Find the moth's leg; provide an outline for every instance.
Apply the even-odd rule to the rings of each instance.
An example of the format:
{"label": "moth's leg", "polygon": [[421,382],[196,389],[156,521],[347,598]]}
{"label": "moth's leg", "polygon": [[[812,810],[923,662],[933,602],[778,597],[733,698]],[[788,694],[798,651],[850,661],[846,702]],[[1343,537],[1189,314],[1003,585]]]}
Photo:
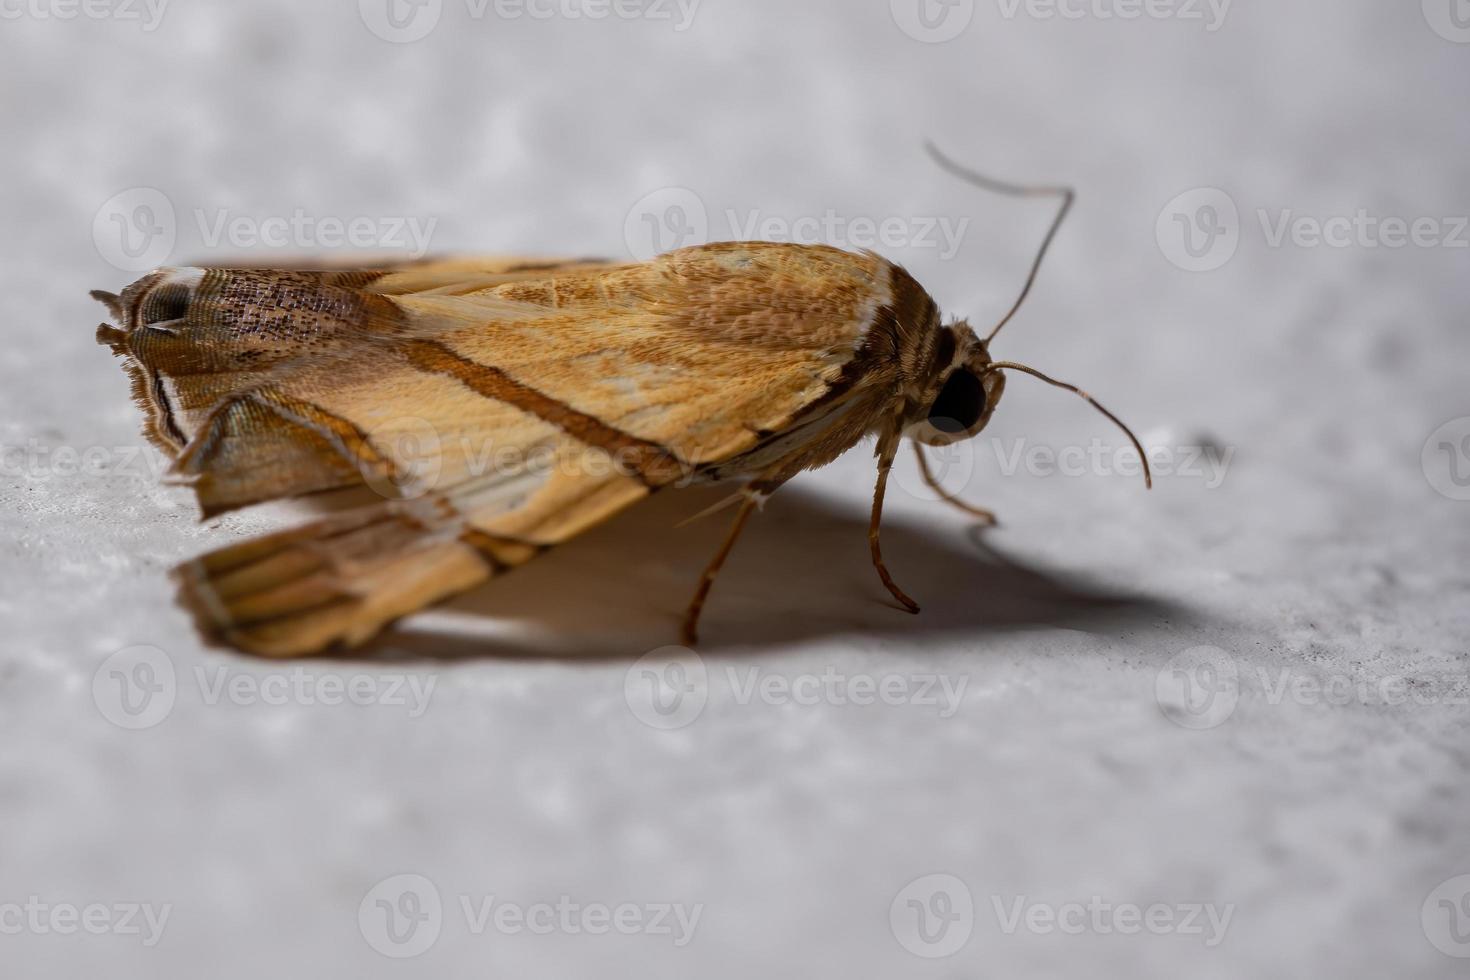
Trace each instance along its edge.
{"label": "moth's leg", "polygon": [[747,490],[734,522],[722,546],[703,573],[700,583],[686,611],[682,628],[681,641],[685,646],[693,646],[697,641],[697,625],[703,608],[713,584],[750,516],[763,498],[761,494]]}
{"label": "moth's leg", "polygon": [[998,525],[998,519],[992,511],[970,505],[943,487],[934,476],[921,444],[914,441],[913,446],[924,482],[943,500],[970,515],[975,517],[988,526]]}
{"label": "moth's leg", "polygon": [[884,585],[908,612],[917,614],[920,609],[918,604],[898,587],[886,567],[881,553],[879,533],[887,480],[895,458],[901,437],[895,433],[884,437],[879,449],[878,477],[874,495],[869,532],[869,541],[873,563]]}

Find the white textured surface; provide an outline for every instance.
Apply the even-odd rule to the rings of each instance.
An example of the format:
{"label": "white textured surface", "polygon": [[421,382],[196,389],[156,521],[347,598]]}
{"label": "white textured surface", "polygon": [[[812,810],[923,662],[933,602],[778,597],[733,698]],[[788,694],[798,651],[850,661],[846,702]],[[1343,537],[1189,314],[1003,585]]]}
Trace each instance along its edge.
{"label": "white textured surface", "polygon": [[[1184,21],[1008,20],[987,0],[959,40],[923,45],[898,30],[884,1],[705,0],[687,33],[658,22],[476,21],[448,0],[440,26],[421,42],[393,46],[368,33],[352,3],[177,3],[151,33],[130,22],[21,18],[0,23],[5,233],[0,611],[0,903],[172,905],[161,942],[125,935],[0,934],[5,977],[783,976],[1463,977],[1465,963],[1435,950],[1420,915],[1431,889],[1470,870],[1470,758],[1465,705],[1442,695],[1470,666],[1470,505],[1436,494],[1419,463],[1429,433],[1470,411],[1467,250],[1268,247],[1255,211],[1446,217],[1470,211],[1469,47],[1436,37],[1416,3],[1240,0],[1217,33]],[[951,311],[985,321],[1002,309],[1046,220],[1043,205],[991,200],[938,174],[917,149],[925,135],[992,173],[1078,183],[1083,199],[1033,302],[997,350],[1085,384],[1159,442],[1212,439],[1237,451],[1223,485],[1164,478],[1152,496],[1126,478],[1002,478],[988,438],[978,442],[968,497],[996,506],[1006,524],[979,542],[942,506],[895,491],[885,538],[895,574],[927,607],[918,619],[890,608],[867,564],[863,534],[872,463],[861,450],[781,493],[738,550],[706,616],[709,706],[677,732],[645,727],[624,702],[624,677],[637,657],[664,643],[723,522],[670,529],[705,499],[663,498],[392,637],[373,657],[306,663],[307,678],[412,676],[435,685],[428,707],[209,704],[197,676],[260,677],[283,669],[199,646],[164,577],[176,561],[288,518],[285,508],[196,525],[189,500],[127,454],[141,444],[122,372],[90,338],[100,313],[84,291],[128,282],[92,245],[93,216],[112,195],[138,186],[161,189],[181,215],[175,261],[206,255],[193,212],[436,217],[434,248],[620,255],[628,209],[666,185],[696,190],[720,236],[726,207],[773,215],[972,216],[974,224],[954,262],[925,249],[892,249]],[[703,904],[693,941],[678,949],[667,935],[472,934],[460,896],[516,902]],[[1003,933],[992,903],[1206,903],[1234,909],[1226,936]],[[726,671],[792,678],[827,672],[880,679],[934,673],[968,686],[952,718],[930,707],[738,703]],[[1155,243],[1155,220],[1171,197],[1201,185],[1227,190],[1244,216],[1240,254],[1213,274],[1177,270]],[[909,881],[936,872],[960,878],[977,906],[970,942],[950,960],[915,958],[890,931],[889,906]],[[438,943],[416,959],[385,959],[363,937],[358,906],[378,881],[405,872],[431,879],[447,907]],[[93,701],[93,675],[115,651],[141,643],[164,650],[179,682],[172,712],[145,731],[115,727]],[[1227,651],[1240,673],[1240,706],[1214,729],[1174,725],[1155,700],[1156,679],[1179,652],[1204,644]],[[1017,378],[988,435],[1059,446],[1118,437],[1080,405]],[[1267,695],[1284,675],[1372,685],[1399,674],[1431,678],[1429,704],[1347,704]],[[15,448],[102,447],[109,473],[74,476]]]}

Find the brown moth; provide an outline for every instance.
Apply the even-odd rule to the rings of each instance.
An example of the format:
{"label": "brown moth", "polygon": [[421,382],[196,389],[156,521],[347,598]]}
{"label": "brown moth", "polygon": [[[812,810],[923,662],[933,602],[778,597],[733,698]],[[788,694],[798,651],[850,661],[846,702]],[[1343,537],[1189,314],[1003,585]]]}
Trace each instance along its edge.
{"label": "brown moth", "polygon": [[[1004,391],[1006,371],[1023,371],[1092,399],[1023,365],[992,359],[988,344],[1022,304],[1074,195],[1067,188],[1014,188],[963,170],[933,151],[943,167],[983,187],[1015,195],[1055,194],[1064,199],[1019,298],[1004,320],[983,339],[963,320],[946,326],[933,299],[906,271],[874,254],[795,244],[721,243],[681,249],[643,263],[458,259],[383,268],[318,271],[179,267],[158,269],[115,295],[97,292],[120,326],[101,325],[97,339],[125,359],[149,439],[172,459],[171,475],[193,488],[205,517],[264,501],[367,484],[390,499],[208,553],[176,570],[182,600],[208,635],[259,655],[290,657],[363,644],[396,619],[506,572],[663,487],[725,480],[738,485],[739,510],[726,542],[710,563],[684,616],[683,641],[691,644],[710,587],[752,511],[785,482],[875,435],[878,467],[869,534],[872,560],[885,586],[907,611],[919,611],[884,566],[878,539],[885,485],[902,438],[936,447],[974,436],[986,426]],[[994,517],[946,495],[923,464],[923,476],[946,498],[987,521]]]}

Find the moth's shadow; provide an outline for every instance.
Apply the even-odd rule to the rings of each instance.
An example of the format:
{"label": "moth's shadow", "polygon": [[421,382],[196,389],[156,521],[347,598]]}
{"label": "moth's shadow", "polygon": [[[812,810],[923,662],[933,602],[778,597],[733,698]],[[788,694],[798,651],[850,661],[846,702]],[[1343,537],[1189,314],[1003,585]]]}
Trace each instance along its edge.
{"label": "moth's shadow", "polygon": [[[812,491],[788,486],[751,521],[714,588],[702,620],[700,650],[754,649],[821,637],[976,633],[1040,626],[1086,629],[1151,624],[1180,612],[1156,600],[1106,591],[1094,585],[1028,568],[987,544],[987,533],[946,522],[927,527],[896,515],[884,517],[884,556],[897,581],[924,606],[919,616],[901,611],[878,580],[867,551],[867,514]],[[726,534],[733,509],[678,529],[678,523],[728,494],[727,490],[690,490],[661,494],[514,572],[428,613],[408,620],[383,637],[373,652],[385,658],[543,657],[630,658],[677,643],[682,613],[700,574]]]}

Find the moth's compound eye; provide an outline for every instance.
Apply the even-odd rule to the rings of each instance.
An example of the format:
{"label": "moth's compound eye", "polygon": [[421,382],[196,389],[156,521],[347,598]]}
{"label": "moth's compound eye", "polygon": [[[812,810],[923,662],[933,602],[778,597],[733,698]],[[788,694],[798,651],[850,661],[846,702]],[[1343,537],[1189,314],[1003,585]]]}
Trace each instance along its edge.
{"label": "moth's compound eye", "polygon": [[980,379],[968,370],[961,368],[951,374],[928,413],[928,421],[936,430],[947,435],[958,435],[970,430],[985,414],[987,403],[986,392]]}

